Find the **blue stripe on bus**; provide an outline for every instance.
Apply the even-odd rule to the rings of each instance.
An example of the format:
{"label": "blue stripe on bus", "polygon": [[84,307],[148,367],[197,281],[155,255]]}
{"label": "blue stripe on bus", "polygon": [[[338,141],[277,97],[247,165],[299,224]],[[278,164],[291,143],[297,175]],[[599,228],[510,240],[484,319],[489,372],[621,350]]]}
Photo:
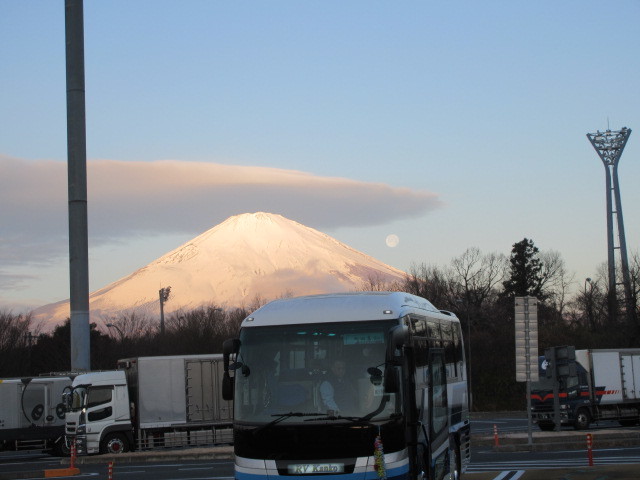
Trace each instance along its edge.
{"label": "blue stripe on bus", "polygon": [[[375,470],[368,470],[365,472],[346,474],[318,475],[277,475],[284,480],[372,480],[376,480],[379,478]],[[408,464],[403,466],[391,469],[387,469],[386,476],[387,480],[408,480]],[[242,473],[235,471],[235,480],[273,480],[274,475],[260,474]]]}

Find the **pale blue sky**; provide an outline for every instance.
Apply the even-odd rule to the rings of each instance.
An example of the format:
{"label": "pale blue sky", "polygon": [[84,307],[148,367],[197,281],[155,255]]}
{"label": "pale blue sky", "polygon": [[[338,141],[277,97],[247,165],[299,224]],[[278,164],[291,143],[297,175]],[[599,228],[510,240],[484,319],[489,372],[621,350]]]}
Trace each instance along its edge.
{"label": "pale blue sky", "polygon": [[[332,186],[309,195],[305,188],[287,188],[290,202],[267,202],[262,191],[225,183],[225,202],[211,189],[193,198],[186,186],[153,191],[129,209],[125,229],[119,223],[121,210],[109,211],[108,192],[113,191],[119,205],[133,190],[119,187],[118,175],[113,173],[102,196],[89,201],[92,291],[126,275],[235,213],[270,209],[330,235],[397,268],[408,270],[412,263],[446,264],[469,247],[508,254],[512,244],[528,236],[543,250],[558,250],[580,284],[606,260],[604,168],[584,134],[600,129],[628,127],[633,130],[619,169],[629,253],[637,251],[640,240],[640,92],[640,1],[633,0],[609,2],[591,1],[382,2],[378,1],[85,1],[85,34],[87,149],[89,161],[144,163],[157,174],[161,160],[301,171]],[[66,264],[66,183],[53,163],[66,163],[64,2],[47,0],[0,0],[0,161],[0,193],[5,207],[0,215],[0,306],[38,305],[69,297]],[[355,203],[360,187],[379,200],[371,209],[389,210],[380,215],[362,215],[362,208],[340,208]],[[397,233],[401,242],[393,249],[383,242],[388,234]],[[334,184],[336,177],[356,182],[357,188]],[[18,201],[12,189],[30,193]],[[146,227],[132,228],[138,214]],[[182,209],[177,213],[168,206],[176,200]],[[190,222],[176,221],[176,216],[190,216]]]}

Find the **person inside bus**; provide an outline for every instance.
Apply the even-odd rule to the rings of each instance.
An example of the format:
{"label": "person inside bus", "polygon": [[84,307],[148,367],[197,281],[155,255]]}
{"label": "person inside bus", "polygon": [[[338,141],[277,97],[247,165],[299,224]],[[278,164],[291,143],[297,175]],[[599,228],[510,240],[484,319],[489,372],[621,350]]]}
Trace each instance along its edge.
{"label": "person inside bus", "polygon": [[327,414],[331,416],[337,416],[339,412],[341,414],[353,412],[357,404],[357,394],[354,384],[345,377],[346,369],[346,362],[337,358],[333,363],[327,378],[320,384],[320,393],[323,405],[327,410]]}

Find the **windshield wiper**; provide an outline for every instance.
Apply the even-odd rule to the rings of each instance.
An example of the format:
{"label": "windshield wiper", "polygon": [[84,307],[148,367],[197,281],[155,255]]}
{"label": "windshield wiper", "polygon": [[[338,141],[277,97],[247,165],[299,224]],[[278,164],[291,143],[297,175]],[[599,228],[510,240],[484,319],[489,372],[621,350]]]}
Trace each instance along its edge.
{"label": "windshield wiper", "polygon": [[261,431],[274,425],[288,418],[297,417],[318,416],[318,413],[290,412],[285,413],[280,413],[272,414],[271,416],[276,418],[270,422],[261,426],[260,426],[253,430],[253,435],[257,435]]}
{"label": "windshield wiper", "polygon": [[371,416],[367,415],[362,417],[353,416],[329,415],[321,416],[317,416],[319,414],[315,414],[316,418],[312,418],[304,420],[305,422],[310,421],[317,421],[328,420],[332,421],[345,420],[355,423],[371,424],[370,420]]}

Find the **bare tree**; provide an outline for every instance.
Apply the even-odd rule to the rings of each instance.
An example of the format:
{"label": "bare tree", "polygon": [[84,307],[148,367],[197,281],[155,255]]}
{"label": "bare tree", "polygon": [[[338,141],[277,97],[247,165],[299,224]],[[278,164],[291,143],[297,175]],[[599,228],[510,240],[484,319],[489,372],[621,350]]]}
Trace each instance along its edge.
{"label": "bare tree", "polygon": [[4,376],[9,375],[15,375],[28,374],[30,367],[30,349],[35,339],[31,330],[31,314],[24,315],[20,314],[16,315],[8,311],[0,311],[0,375]]}
{"label": "bare tree", "polygon": [[379,292],[392,291],[398,291],[402,290],[402,284],[398,282],[387,282],[381,274],[377,273],[369,275],[366,281],[363,281],[361,286],[357,291],[375,291]]}
{"label": "bare tree", "polygon": [[438,308],[453,310],[456,304],[456,294],[457,290],[450,271],[433,265],[428,265],[424,264],[418,265],[412,265],[408,276],[402,285],[402,290],[425,298]]}
{"label": "bare tree", "polygon": [[565,263],[559,252],[551,250],[539,253],[542,265],[541,285],[540,283],[541,290],[546,292],[546,300],[556,309],[560,316],[564,315],[569,287],[573,283],[574,275],[567,272]]}
{"label": "bare tree", "polygon": [[102,320],[107,328],[114,328],[118,334],[116,337],[122,341],[125,339],[137,339],[147,337],[152,334],[154,328],[154,324],[149,316],[132,311],[130,312],[122,312],[119,316],[103,317]]}
{"label": "bare tree", "polygon": [[459,257],[453,259],[451,264],[454,275],[453,279],[462,289],[460,296],[468,308],[480,309],[486,301],[494,295],[497,288],[503,281],[508,264],[508,260],[505,255],[494,253],[484,255],[476,246],[468,249]]}

